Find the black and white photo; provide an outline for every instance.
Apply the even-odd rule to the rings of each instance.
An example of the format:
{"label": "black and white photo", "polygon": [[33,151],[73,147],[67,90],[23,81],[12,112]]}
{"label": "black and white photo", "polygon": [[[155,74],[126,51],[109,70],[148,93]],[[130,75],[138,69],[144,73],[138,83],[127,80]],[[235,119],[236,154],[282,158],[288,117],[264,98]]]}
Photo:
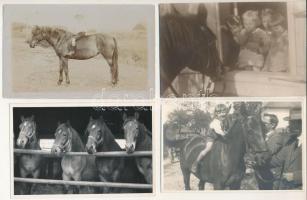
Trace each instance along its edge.
{"label": "black and white photo", "polygon": [[15,195],[67,194],[85,194],[152,193],[153,176],[152,159],[152,112],[150,106],[127,106],[129,107],[119,106],[115,107],[13,107],[13,116],[14,148],[13,160],[14,172],[13,179],[14,185],[13,190]]}
{"label": "black and white photo", "polygon": [[173,104],[165,102],[162,107],[163,142],[162,187],[164,192],[190,190],[272,190],[303,190],[303,151],[305,136],[302,127],[302,103],[298,102],[244,101],[184,101]]}
{"label": "black and white photo", "polygon": [[305,32],[302,11],[295,8],[291,2],[283,1],[275,2],[223,2],[159,4],[159,12],[160,72],[160,95],[165,98],[176,97],[248,96],[259,96],[263,97],[280,96],[305,96],[306,73],[305,56],[298,56],[307,51],[301,44],[306,40],[300,36],[301,32]]}

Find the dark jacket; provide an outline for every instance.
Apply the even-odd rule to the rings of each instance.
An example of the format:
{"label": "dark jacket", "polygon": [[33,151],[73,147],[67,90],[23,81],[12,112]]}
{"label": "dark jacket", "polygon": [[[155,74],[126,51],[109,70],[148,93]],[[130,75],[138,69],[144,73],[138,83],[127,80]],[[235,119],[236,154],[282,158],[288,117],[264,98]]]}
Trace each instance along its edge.
{"label": "dark jacket", "polygon": [[294,180],[289,182],[288,181],[283,179],[281,180],[275,180],[281,182],[277,184],[279,185],[279,189],[300,189],[302,185],[302,148],[301,146],[297,147],[298,141],[296,138],[291,138],[286,144],[277,154],[273,156],[270,165],[275,168],[277,173],[278,172],[280,176],[282,172],[283,173],[293,173],[294,177],[293,176]]}

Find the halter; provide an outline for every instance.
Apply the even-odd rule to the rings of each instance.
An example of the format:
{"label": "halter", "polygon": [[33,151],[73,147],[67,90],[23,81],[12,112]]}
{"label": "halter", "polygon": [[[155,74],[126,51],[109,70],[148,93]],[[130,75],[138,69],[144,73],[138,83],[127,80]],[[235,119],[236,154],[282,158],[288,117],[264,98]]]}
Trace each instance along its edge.
{"label": "halter", "polygon": [[96,146],[98,146],[100,143],[101,145],[101,143],[103,139],[102,136],[100,140],[98,140],[94,137],[91,135],[89,135],[88,138],[89,139],[93,140]]}
{"label": "halter", "polygon": [[36,126],[35,122],[32,123],[34,123],[33,127],[34,125],[33,132],[32,130],[31,134],[27,135],[29,134],[23,134],[21,135],[25,136],[28,140],[30,144],[33,140],[34,142],[33,136],[37,135],[36,134]]}
{"label": "halter", "polygon": [[63,153],[66,148],[67,148],[71,150],[71,145],[72,147],[71,142],[71,138],[72,137],[71,134],[72,135],[69,128],[67,128],[69,134],[70,134],[71,137],[69,137],[68,135],[68,138],[64,145],[59,145],[55,146],[57,147],[63,151]]}

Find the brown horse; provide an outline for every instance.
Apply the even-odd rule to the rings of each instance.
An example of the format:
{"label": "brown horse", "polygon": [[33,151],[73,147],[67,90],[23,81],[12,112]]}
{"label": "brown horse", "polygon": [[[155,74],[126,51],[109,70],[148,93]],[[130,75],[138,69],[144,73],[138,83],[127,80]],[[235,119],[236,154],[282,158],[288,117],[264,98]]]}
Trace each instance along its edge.
{"label": "brown horse", "polygon": [[[143,124],[138,121],[139,117],[139,113],[135,112],[134,116],[128,117],[126,113],[124,113],[123,118],[124,122],[123,125],[124,133],[126,141],[125,147],[127,153],[132,153],[135,151],[152,151],[152,145],[151,132],[146,128],[144,124]],[[136,163],[139,170],[144,176],[146,181],[151,184],[152,184],[152,158],[144,157],[137,157],[136,159]]]}
{"label": "brown horse", "polygon": [[[99,173],[99,177],[102,182],[113,182],[136,183],[143,181],[140,179],[141,175],[138,171],[135,163],[134,158],[116,157],[104,158],[106,157],[96,157],[96,163]],[[86,131],[88,135],[88,140],[86,145],[86,149],[89,154],[92,154],[98,152],[118,151],[122,151],[122,150],[115,140],[113,135],[101,116],[99,119],[94,119],[91,117],[88,125]],[[107,187],[103,188],[104,193],[135,192],[131,189],[111,189]]]}
{"label": "brown horse", "polygon": [[203,136],[196,136],[188,139],[182,149],[181,154],[180,164],[183,175],[185,187],[186,191],[190,189],[190,174],[193,173],[200,180],[199,185],[199,189],[204,189],[205,182],[213,183],[214,189],[219,190],[225,189],[227,186],[231,189],[240,189],[240,184],[245,171],[244,156],[247,150],[258,156],[259,160],[263,154],[268,154],[268,149],[263,136],[262,127],[259,111],[259,104],[256,102],[250,102],[241,104],[245,113],[236,113],[227,116],[225,120],[228,124],[232,124],[226,137],[217,139],[212,149],[201,162],[199,170],[196,173],[191,171],[192,164],[195,160],[200,152],[205,148],[206,140]]}
{"label": "brown horse", "polygon": [[200,4],[198,7],[198,11],[196,15],[183,15],[178,12],[174,6],[170,7],[172,8],[171,13],[161,16],[159,21],[160,27],[160,93],[162,97],[165,91],[170,88],[177,98],[179,95],[172,85],[172,81],[176,78],[183,68],[188,67],[192,70],[199,72],[203,75],[203,83],[205,75],[210,77],[213,82],[222,78],[222,64],[220,60],[216,46],[216,36],[207,25],[207,10],[205,4]]}
{"label": "brown horse", "polygon": [[[116,39],[114,37],[104,34],[100,33],[91,35],[85,35],[77,34],[77,35],[59,28],[54,28],[42,26],[43,27],[35,26],[32,30],[32,36],[29,43],[30,47],[33,48],[40,42],[44,40],[48,42],[52,46],[56,53],[59,58],[60,64],[59,78],[58,82],[59,86],[63,80],[63,71],[65,72],[66,82],[68,84],[70,83],[68,67],[68,59],[72,59],[83,60],[92,58],[100,54],[105,58],[111,69],[111,74],[112,84],[115,85],[118,80],[118,52]],[[73,39],[75,39],[75,50],[71,55],[69,52],[69,48],[71,47]]]}
{"label": "brown horse", "polygon": [[[62,176],[63,180],[70,181],[70,180],[79,181],[96,181],[98,175],[95,163],[95,158],[86,156],[72,156],[64,154],[61,163],[62,168],[63,172]],[[59,154],[67,152],[85,152],[85,148],[77,132],[72,127],[69,122],[59,124],[56,130],[55,135],[55,140],[51,150],[51,152],[55,154]],[[96,192],[94,188],[86,187],[79,187],[81,186],[75,187],[65,186],[66,190],[63,192],[70,193],[94,193]]]}
{"label": "brown horse", "polygon": [[[19,126],[20,131],[19,134],[16,144],[18,148],[25,149],[37,150],[41,150],[41,149],[38,142],[37,135],[36,124],[34,120],[34,116],[33,116],[26,118],[22,116],[21,119],[21,123]],[[20,176],[24,178],[28,178],[29,177],[34,178],[38,178],[40,177],[42,173],[43,163],[43,159],[44,158],[39,155],[26,154],[22,154],[19,158],[18,163],[19,164]],[[29,194],[31,190],[31,184],[22,184],[24,189],[25,189],[25,194]]]}

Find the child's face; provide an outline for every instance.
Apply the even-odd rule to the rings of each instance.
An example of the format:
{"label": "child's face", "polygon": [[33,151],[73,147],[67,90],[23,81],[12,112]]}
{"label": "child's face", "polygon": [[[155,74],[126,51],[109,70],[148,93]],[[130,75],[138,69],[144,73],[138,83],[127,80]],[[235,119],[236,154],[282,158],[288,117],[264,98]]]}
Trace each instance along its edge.
{"label": "child's face", "polygon": [[266,15],[262,16],[262,24],[265,29],[268,29],[269,27],[269,25],[272,19],[271,20],[271,15]]}
{"label": "child's face", "polygon": [[224,120],[226,118],[227,112],[228,111],[222,111],[217,113],[217,118],[220,120]]}
{"label": "child's face", "polygon": [[250,32],[256,29],[257,28],[257,24],[254,20],[250,19],[244,19],[243,22],[244,28],[249,32]]}
{"label": "child's face", "polygon": [[276,25],[276,26],[271,27],[272,32],[276,35],[278,36],[282,34],[283,33],[285,29],[280,25]]}

